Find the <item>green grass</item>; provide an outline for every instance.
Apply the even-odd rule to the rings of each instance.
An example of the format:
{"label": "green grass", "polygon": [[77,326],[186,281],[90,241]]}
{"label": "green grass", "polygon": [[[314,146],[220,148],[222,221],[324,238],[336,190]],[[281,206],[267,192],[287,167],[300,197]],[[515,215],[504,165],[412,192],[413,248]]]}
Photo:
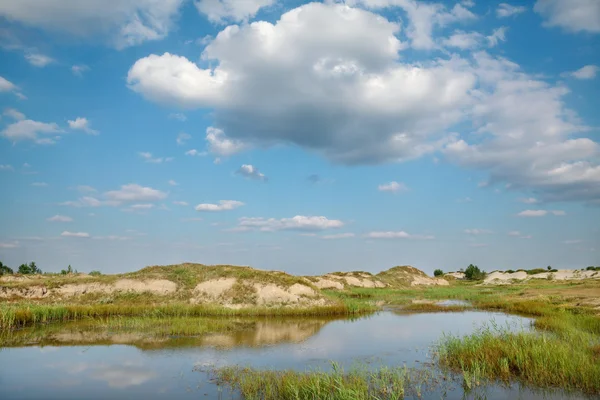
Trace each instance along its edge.
{"label": "green grass", "polygon": [[328,306],[294,307],[252,307],[235,309],[206,304],[196,305],[177,303],[164,305],[142,304],[96,304],[90,305],[46,304],[0,303],[0,330],[13,329],[24,326],[54,322],[79,320],[90,318],[94,319],[110,317],[146,317],[151,318],[216,316],[223,317],[246,316],[318,316],[359,314],[374,311],[375,307],[350,301],[346,303],[342,302]]}
{"label": "green grass", "polygon": [[356,367],[346,372],[335,363],[332,363],[332,370],[327,372],[318,370],[302,372],[291,370],[276,371],[272,370],[259,370],[250,368],[228,367],[217,369],[212,372],[220,385],[224,385],[239,392],[244,399],[253,400],[257,399],[266,400],[355,400],[404,399],[409,392],[417,397],[421,397],[421,386],[431,380],[431,375],[424,371],[413,371],[404,367],[390,368],[385,367],[371,371],[363,367]]}

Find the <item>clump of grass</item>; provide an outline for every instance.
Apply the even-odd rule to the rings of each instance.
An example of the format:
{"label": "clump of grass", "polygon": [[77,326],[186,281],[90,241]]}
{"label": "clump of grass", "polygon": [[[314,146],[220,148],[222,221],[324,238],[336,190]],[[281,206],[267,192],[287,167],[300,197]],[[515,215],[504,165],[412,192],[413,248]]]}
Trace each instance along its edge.
{"label": "clump of grass", "polygon": [[220,384],[229,385],[233,390],[238,390],[244,399],[281,400],[313,399],[328,400],[366,400],[389,399],[403,399],[405,395],[405,385],[410,377],[407,368],[382,368],[376,371],[369,371],[362,369],[354,369],[346,373],[337,363],[332,363],[332,372],[319,371],[301,372],[290,370],[281,371],[257,370],[249,368],[231,367],[226,367],[213,372]]}
{"label": "clump of grass", "polygon": [[402,307],[400,311],[404,312],[421,313],[427,313],[450,312],[462,312],[467,310],[471,308],[463,305],[449,305],[447,306],[434,303],[411,303]]}
{"label": "clump of grass", "polygon": [[563,389],[578,390],[592,394],[600,394],[600,364],[593,356],[593,349],[590,344],[584,345],[584,338],[591,339],[584,333],[575,334],[573,330],[569,339],[562,338],[555,334],[524,332],[512,332],[507,329],[487,327],[474,334],[462,337],[450,336],[443,338],[438,348],[438,357],[440,364],[468,376],[475,374],[488,379],[500,379],[506,381],[515,378],[527,384],[543,388],[559,387]]}

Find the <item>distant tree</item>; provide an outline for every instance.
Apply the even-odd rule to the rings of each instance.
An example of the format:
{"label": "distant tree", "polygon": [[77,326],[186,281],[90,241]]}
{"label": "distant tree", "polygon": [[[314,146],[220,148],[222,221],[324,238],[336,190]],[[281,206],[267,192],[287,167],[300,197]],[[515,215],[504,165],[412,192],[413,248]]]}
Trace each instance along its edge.
{"label": "distant tree", "polygon": [[100,271],[96,270],[94,270],[90,272],[89,275],[94,276],[98,276],[102,275]]}
{"label": "distant tree", "polygon": [[551,266],[547,266],[547,270],[550,270],[548,271],[552,270],[552,267]]}
{"label": "distant tree", "polygon": [[38,268],[35,262],[31,262],[29,265],[25,264],[21,264],[18,269],[18,273],[23,274],[41,274],[42,270]]}
{"label": "distant tree", "polygon": [[444,272],[440,269],[436,269],[434,272],[434,276],[437,277],[444,275]]}
{"label": "distant tree", "polygon": [[73,270],[71,266],[72,265],[68,265],[68,266],[67,270],[61,270],[61,274],[63,275],[72,274],[73,272]]}
{"label": "distant tree", "polygon": [[13,270],[7,266],[0,262],[0,275],[9,274],[13,274]]}
{"label": "distant tree", "polygon": [[485,272],[481,271],[476,265],[470,264],[465,270],[465,275],[466,279],[471,280],[481,280],[485,278]]}

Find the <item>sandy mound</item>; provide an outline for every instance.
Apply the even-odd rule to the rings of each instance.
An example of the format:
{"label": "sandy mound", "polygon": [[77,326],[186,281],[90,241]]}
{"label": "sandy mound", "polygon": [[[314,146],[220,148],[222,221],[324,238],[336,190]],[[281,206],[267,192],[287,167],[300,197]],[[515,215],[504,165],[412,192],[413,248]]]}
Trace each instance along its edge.
{"label": "sandy mound", "polygon": [[317,288],[322,289],[337,289],[341,290],[344,289],[344,284],[341,282],[336,280],[323,278],[317,278],[317,280],[313,283]]}
{"label": "sandy mound", "polygon": [[381,280],[391,286],[397,287],[416,286],[420,286],[422,285],[429,286],[433,285],[444,286],[450,285],[448,281],[444,279],[430,277],[422,271],[411,266],[398,266],[385,271],[384,271],[376,275]]}
{"label": "sandy mound", "polygon": [[45,286],[28,286],[30,287],[18,288],[14,288],[0,287],[0,298],[13,298],[18,297],[30,299],[39,298],[43,298],[49,295],[48,290]]}
{"label": "sandy mound", "polygon": [[532,279],[566,280],[600,279],[600,271],[559,270],[556,272],[548,272],[529,275],[524,271],[519,271],[512,273],[506,273],[501,271],[497,271],[490,274],[484,279],[484,284],[510,284],[516,281],[526,281]]}
{"label": "sandy mound", "polygon": [[203,282],[199,284],[195,287],[194,292],[195,293],[208,298],[215,300],[222,296],[226,291],[230,290],[237,280],[234,278],[223,278],[221,279],[211,280]]}
{"label": "sandy mound", "polygon": [[308,277],[316,287],[320,289],[344,289],[345,286],[368,288],[379,288],[386,287],[386,284],[374,276],[370,274],[362,272],[338,272],[329,274],[321,276]]}
{"label": "sandy mound", "polygon": [[444,276],[451,276],[457,279],[465,279],[465,275],[464,272],[447,272],[449,273],[445,273]]}

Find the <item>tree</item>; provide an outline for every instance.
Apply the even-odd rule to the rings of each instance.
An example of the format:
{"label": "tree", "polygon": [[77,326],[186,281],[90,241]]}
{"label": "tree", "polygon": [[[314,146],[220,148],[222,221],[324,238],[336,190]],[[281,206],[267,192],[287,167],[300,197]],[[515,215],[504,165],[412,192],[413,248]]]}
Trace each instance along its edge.
{"label": "tree", "polygon": [[440,269],[436,269],[434,272],[434,276],[437,277],[444,275],[444,272]]}
{"label": "tree", "polygon": [[21,264],[18,269],[18,273],[23,274],[41,274],[42,270],[38,268],[35,262],[31,262],[29,265],[25,264]]}
{"label": "tree", "polygon": [[101,272],[97,270],[94,270],[90,272],[89,275],[94,276],[100,276],[101,274]]}
{"label": "tree", "polygon": [[73,272],[73,270],[71,266],[72,265],[68,265],[68,266],[67,270],[61,270],[61,274],[63,275],[72,274]]}
{"label": "tree", "polygon": [[553,268],[551,266],[547,266],[547,270],[549,271]]}
{"label": "tree", "polygon": [[12,269],[5,265],[1,262],[0,263],[0,275],[8,274],[12,274],[14,273]]}
{"label": "tree", "polygon": [[481,271],[476,265],[471,264],[466,268],[465,273],[465,275],[466,279],[471,280],[481,280],[485,278],[485,272]]}

